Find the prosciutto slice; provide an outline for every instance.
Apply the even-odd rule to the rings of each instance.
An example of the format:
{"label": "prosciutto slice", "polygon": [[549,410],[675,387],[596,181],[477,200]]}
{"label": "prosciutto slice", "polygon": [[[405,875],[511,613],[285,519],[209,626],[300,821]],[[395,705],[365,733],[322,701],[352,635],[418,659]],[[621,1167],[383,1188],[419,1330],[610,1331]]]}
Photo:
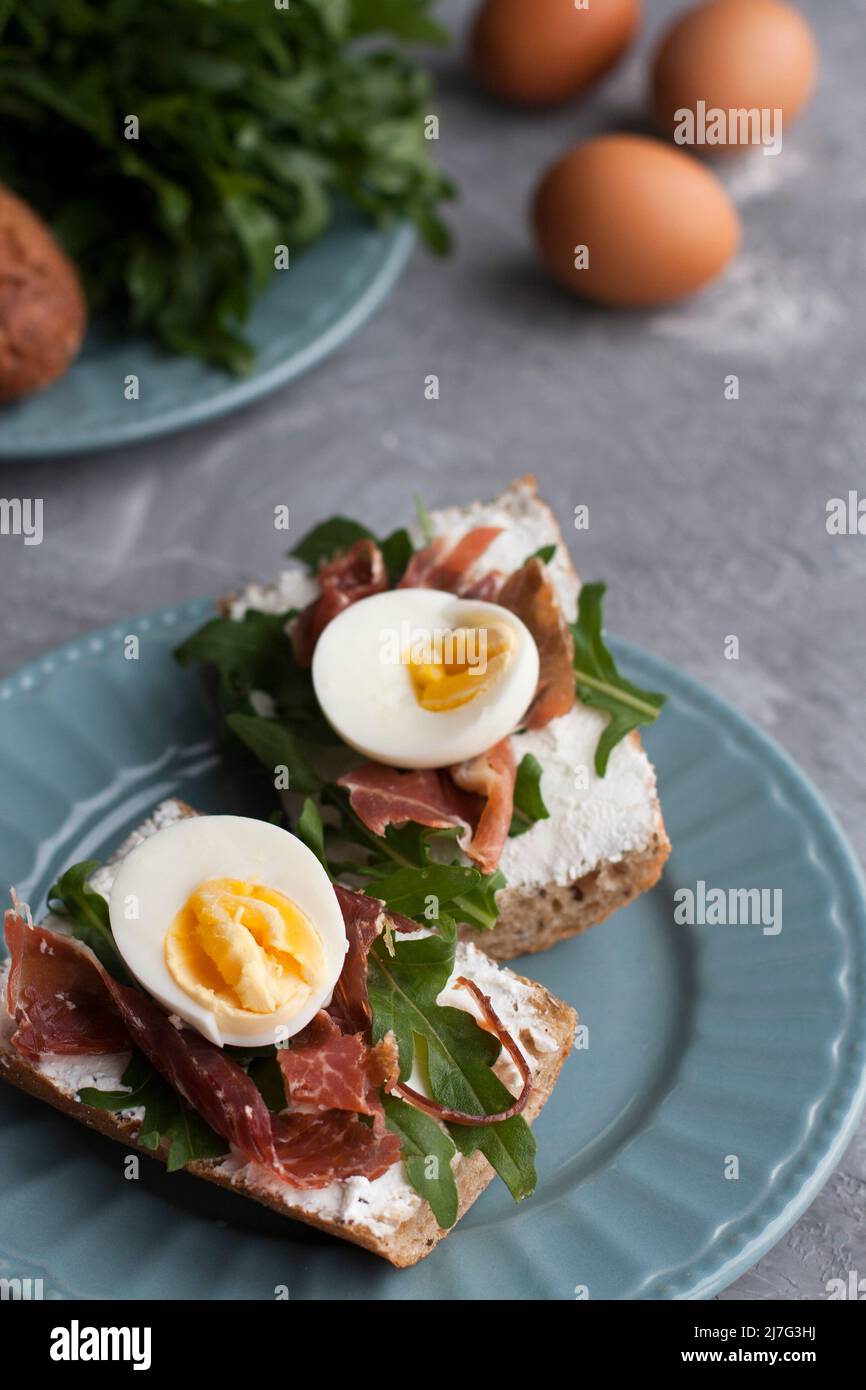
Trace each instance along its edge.
{"label": "prosciutto slice", "polygon": [[[320,1011],[288,1049],[280,1049],[278,1055],[290,1110],[273,1118],[276,1149],[287,1181],[306,1188],[324,1186],[334,1180],[362,1175],[373,1181],[401,1158],[401,1138],[387,1129],[379,1087],[392,1088],[399,1076],[399,1057],[396,1041],[391,1033],[373,1047],[360,1033],[344,1033],[332,1012]],[[364,949],[363,1001],[367,1012],[366,959],[372,937]],[[370,898],[377,922],[381,922],[382,903]],[[349,890],[339,890],[350,899],[363,899],[365,895]],[[361,913],[361,904],[347,904],[347,908]],[[372,1118],[372,1124],[361,1122],[360,1116]]]}
{"label": "prosciutto slice", "polygon": [[279,1061],[290,1106],[311,1106],[321,1110],[332,1109],[370,1116],[380,1116],[383,1109],[378,1087],[393,1084],[397,1074],[396,1044],[390,1036],[372,1048],[360,1034],[342,1034],[327,1013],[320,1013],[291,1047],[279,1050]]}
{"label": "prosciutto slice", "polygon": [[499,863],[512,820],[516,771],[516,761],[510,738],[505,738],[488,751],[451,768],[451,775],[459,789],[483,798],[483,808],[475,826],[471,842],[466,852],[485,874],[493,873]]}
{"label": "prosciutto slice", "polygon": [[99,1055],[127,1050],[130,1044],[127,1028],[89,960],[83,958],[73,940],[39,928],[30,927],[20,915],[9,910],[5,917],[5,933],[11,961],[7,987],[7,1007],[17,1026],[12,1041],[18,1053],[34,1059],[47,1051],[68,1055]]}
{"label": "prosciutto slice", "polygon": [[500,570],[491,570],[481,576],[477,579],[461,587],[460,596],[467,599],[473,599],[486,602],[498,602],[498,596],[501,588],[505,581],[506,577]]}
{"label": "prosciutto slice", "polygon": [[398,587],[403,588],[419,587],[443,590],[459,594],[463,592],[462,585],[466,584],[466,576],[502,529],[497,527],[477,527],[453,542],[446,536],[436,537],[426,548],[414,554]]}
{"label": "prosciutto slice", "polygon": [[[70,1044],[61,1015],[51,1013],[48,993],[56,983],[58,970],[64,970],[66,1000],[72,1013],[80,1008],[92,1014],[94,996],[103,996],[103,1020],[113,1016],[117,1030],[105,1051],[121,1051],[136,1045],[160,1074],[213,1128],[247,1158],[274,1169],[279,1167],[273,1145],[269,1113],[255,1083],[224,1052],[192,1030],[175,1026],[161,1008],[141,991],[116,982],[85,943],[40,927],[29,927],[18,914],[6,912],[6,937],[12,959],[8,992],[9,1008],[19,1026],[12,1041],[20,1051],[22,1039],[30,1057],[44,1052],[67,1053]],[[73,1052],[83,1051],[76,1037]],[[96,1051],[97,1033],[88,1051]]]}
{"label": "prosciutto slice", "polygon": [[513,612],[525,623],[537,644],[540,660],[539,680],[535,696],[523,723],[527,729],[539,729],[570,710],[575,700],[575,690],[573,641],[545,565],[538,556],[528,561],[507,580],[499,593],[498,603]]}
{"label": "prosciutto slice", "polygon": [[516,768],[510,740],[506,739],[481,756],[447,770],[429,769],[406,772],[374,763],[365,764],[340,778],[340,785],[347,788],[353,810],[373,834],[382,835],[388,825],[412,822],[435,829],[459,828],[458,845],[486,874],[496,868],[510,826]]}
{"label": "prosciutto slice", "polygon": [[399,1136],[389,1131],[382,1122],[373,1125],[363,1124],[355,1114],[334,1110],[321,1113],[286,1113],[273,1117],[274,1140],[283,1178],[292,1186],[303,1189],[323,1188],[335,1181],[364,1175],[370,1182],[384,1173],[401,1158],[402,1145]]}
{"label": "prosciutto slice", "polygon": [[310,666],[317,641],[325,627],[343,610],[361,599],[383,591],[388,587],[387,572],[381,552],[373,540],[362,538],[355,542],[347,552],[339,554],[319,569],[317,578],[322,594],[303,610],[292,626],[291,638],[296,659],[301,666]]}
{"label": "prosciutto slice", "polygon": [[475,799],[464,794],[453,784],[446,770],[428,769],[405,772],[377,763],[368,762],[339,778],[339,784],[347,789],[352,808],[367,828],[377,835],[382,835],[390,824],[400,825],[410,822],[436,829],[459,828],[458,844],[468,854],[472,836],[472,828],[480,813],[480,807]]}
{"label": "prosciutto slice", "polygon": [[[378,1088],[396,1077],[396,1048],[391,1038],[373,1048],[359,1035],[343,1035],[339,1021],[321,1012],[299,1039],[298,1052],[280,1051],[289,1107],[303,1103],[316,1109],[272,1116],[252,1079],[224,1052],[194,1031],[175,1024],[147,994],[116,982],[86,945],[71,937],[27,924],[17,912],[6,912],[5,927],[11,962],[7,996],[9,1010],[17,1023],[12,1042],[23,1055],[121,1052],[137,1046],[163,1078],[245,1159],[263,1165],[293,1187],[315,1187],[348,1176],[377,1177],[400,1158],[401,1141],[387,1130]],[[353,922],[369,924],[365,932],[355,931],[364,964],[382,912],[382,903],[342,889],[344,909]],[[364,986],[357,980],[345,991],[346,1013],[370,1011]],[[359,1114],[373,1117],[373,1126],[362,1123]],[[317,1048],[326,1049],[316,1061]]]}
{"label": "prosciutto slice", "polygon": [[377,899],[339,885],[334,885],[346,928],[348,948],[343,967],[327,1012],[342,1032],[367,1032],[372,1018],[367,992],[367,959],[371,945],[383,927],[383,904]]}

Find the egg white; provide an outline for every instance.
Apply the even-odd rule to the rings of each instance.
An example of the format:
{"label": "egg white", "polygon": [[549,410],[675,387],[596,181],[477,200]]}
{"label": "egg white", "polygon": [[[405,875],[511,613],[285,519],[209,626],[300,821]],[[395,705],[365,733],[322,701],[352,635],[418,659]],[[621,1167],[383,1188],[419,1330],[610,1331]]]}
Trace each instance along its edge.
{"label": "egg white", "polygon": [[[318,640],[311,668],[316,695],[325,717],[344,742],[371,760],[399,768],[421,769],[448,766],[483,753],[517,728],[536,691],[540,659],[532,634],[515,614],[497,604],[459,598],[444,591],[406,588],[375,595],[355,603],[329,623]],[[435,712],[424,708],[417,701],[408,665],[382,660],[392,634],[399,633],[404,625],[426,632],[495,624],[509,628],[515,642],[510,661],[498,681],[467,703],[452,710]]]}
{"label": "egg white", "polygon": [[[274,1043],[277,1027],[285,1038],[299,1032],[330,999],[342,969],[348,945],[343,917],[333,886],[318,859],[304,843],[283,828],[256,819],[224,815],[190,817],[162,829],[132,850],[119,866],[110,895],[109,914],[116,945],[132,975],[167,1010],[189,1024],[215,1044],[256,1047]],[[288,1006],[267,1015],[250,1013],[248,1018],[232,1020],[230,1027],[217,1020],[215,1014],[187,995],[166,968],[163,939],[193,891],[204,882],[219,878],[247,880],[284,893],[304,914],[320,937],[326,965],[326,979],[301,1007]]]}

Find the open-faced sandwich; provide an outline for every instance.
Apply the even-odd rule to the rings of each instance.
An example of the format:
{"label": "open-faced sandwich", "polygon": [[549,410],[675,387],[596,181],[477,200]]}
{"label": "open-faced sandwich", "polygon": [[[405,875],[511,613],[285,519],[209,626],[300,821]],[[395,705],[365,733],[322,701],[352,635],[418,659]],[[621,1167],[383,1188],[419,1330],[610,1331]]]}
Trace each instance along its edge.
{"label": "open-faced sandwich", "polygon": [[498,965],[473,945],[457,941],[453,914],[414,898],[405,914],[362,891],[334,885],[320,858],[299,839],[274,823],[232,816],[199,816],[177,801],[168,801],[101,867],[89,862],[69,869],[49,893],[49,916],[38,926],[17,901],[5,917],[8,958],[0,970],[0,1076],[105,1134],[307,1223],[366,1247],[401,1267],[424,1258],[497,1173],[518,1200],[534,1188],[534,1140],[528,1125],[547,1101],[574,1037],[575,1013],[540,986]]}
{"label": "open-faced sandwich", "polygon": [[421,514],[418,525],[378,540],[359,523],[339,517],[319,525],[293,548],[294,564],[265,586],[252,585],[222,601],[222,614],[184,644],[178,655],[184,664],[202,660],[218,669],[225,730],[267,766],[302,839],[399,911],[432,896],[488,953],[501,960],[547,947],[604,919],[657,882],[670,849],[656,793],[655,775],[636,730],[657,717],[664,696],[641,690],[622,677],[602,638],[603,584],[580,585],[556,520],[527,476],[491,503]]}

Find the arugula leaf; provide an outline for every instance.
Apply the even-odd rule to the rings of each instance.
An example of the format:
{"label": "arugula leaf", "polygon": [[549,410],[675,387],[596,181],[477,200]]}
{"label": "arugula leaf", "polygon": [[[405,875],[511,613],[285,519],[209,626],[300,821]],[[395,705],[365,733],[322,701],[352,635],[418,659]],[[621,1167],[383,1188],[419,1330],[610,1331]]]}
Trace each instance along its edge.
{"label": "arugula leaf", "polygon": [[144,1147],[153,1150],[158,1149],[162,1133],[168,1131],[173,1117],[175,1093],[162,1081],[141,1053],[135,1050],[121,1078],[124,1091],[105,1091],[87,1086],[79,1091],[78,1098],[81,1103],[114,1113],[144,1107],[145,1111],[138,1138]]}
{"label": "arugula leaf", "polygon": [[[369,856],[366,865],[353,865],[353,872],[374,880],[365,887],[372,896],[381,896],[382,891],[404,893],[404,901],[408,900],[413,880],[410,875],[391,886],[387,881],[397,867],[412,871],[413,875],[432,866],[456,869],[464,876],[462,892],[447,900],[456,917],[482,931],[494,927],[498,916],[495,894],[507,885],[501,871],[483,877],[478,870],[452,862],[449,866],[430,858],[430,847],[438,842],[455,838],[456,831],[436,831],[411,823],[400,828],[388,827],[384,836],[377,836],[367,829],[351,809],[346,791],[332,784],[322,788],[322,800],[339,810],[343,835],[348,842],[366,850]],[[427,897],[419,889],[426,884],[423,880],[418,883],[420,897]],[[452,888],[457,882],[456,877],[448,880]],[[415,915],[402,908],[407,916]]]}
{"label": "arugula leaf", "polygon": [[557,547],[554,543],[540,548],[527,557],[526,564],[530,559],[538,558],[545,564],[549,564],[555,554]]}
{"label": "arugula leaf", "polygon": [[293,612],[276,615],[249,609],[240,621],[224,617],[212,619],[176,649],[174,658],[185,668],[198,661],[214,666],[220,681],[218,703],[225,724],[230,714],[254,715],[258,712],[254,705],[254,694],[261,692],[273,699],[276,717],[297,728],[305,743],[333,744],[339,740],[324,718],[314,692],[310,671],[297,663],[286,627]]}
{"label": "arugula leaf", "polygon": [[358,539],[375,539],[369,529],[351,519],[339,515],[319,524],[306,534],[289,553],[293,557],[300,559],[314,573],[322,564],[331,560],[338,552],[348,550]]}
{"label": "arugula leaf", "polygon": [[312,573],[317,571],[321,564],[328,562],[339,552],[347,550],[359,539],[372,539],[378,544],[391,581],[396,582],[405,571],[413,552],[411,537],[406,528],[399,528],[380,541],[363,525],[345,517],[336,516],[316,526],[302,538],[289,554],[305,563]]}
{"label": "arugula leaf", "polygon": [[428,921],[437,921],[440,908],[458,902],[464,894],[470,893],[480,885],[482,876],[477,869],[455,865],[429,863],[424,867],[411,867],[399,868],[384,878],[375,878],[366,885],[366,891],[373,896],[381,899],[392,909],[409,917],[425,918],[429,904],[432,909]]}
{"label": "arugula leaf", "polygon": [[124,984],[132,984],[131,979],[114,942],[106,899],[89,884],[88,879],[99,866],[99,861],[93,860],[79,863],[69,868],[48,891],[48,904],[51,911],[68,919],[75,937],[87,945],[113,977]]}
{"label": "arugula leaf", "polygon": [[[432,1096],[444,1105],[470,1113],[493,1114],[510,1106],[514,1099],[491,1069],[501,1049],[497,1040],[478,1025],[470,1013],[435,1003],[453,970],[455,950],[454,937],[434,935],[417,941],[394,941],[394,956],[389,956],[381,939],[375,943],[368,959],[368,987],[373,1016],[373,1034],[375,1042],[392,1030],[398,1043],[401,1080],[410,1077],[416,1054],[426,1074]],[[535,1140],[521,1115],[491,1126],[449,1126],[449,1131],[460,1152],[468,1155],[480,1149],[518,1201],[535,1190]]]}
{"label": "arugula leaf", "polygon": [[306,798],[296,826],[298,836],[315,854],[327,872],[328,864],[325,850],[323,822],[317,804],[310,798]]}
{"label": "arugula leaf", "polygon": [[570,626],[574,642],[574,658],[577,697],[586,705],[608,713],[610,718],[601,736],[595,755],[595,769],[600,777],[604,777],[611,751],[622,738],[640,725],[651,723],[656,719],[667,698],[664,694],[645,691],[625,679],[619,672],[613,657],[605,645],[602,634],[603,618],[603,600],[607,585],[601,583],[585,584],[580,591],[577,623]]}
{"label": "arugula leaf", "polygon": [[414,547],[410,535],[406,528],[399,528],[393,532],[380,543],[380,548],[391,582],[396,583],[404,574],[412,557]]}
{"label": "arugula leaf", "polygon": [[539,820],[549,818],[550,814],[544,802],[541,791],[541,779],[543,772],[541,765],[532,753],[526,753],[522,759],[517,771],[514,792],[514,813],[509,831],[510,837],[516,837],[524,833]]}
{"label": "arugula leaf", "polygon": [[462,895],[455,901],[459,914],[459,920],[473,926],[482,931],[492,930],[496,925],[500,912],[495,898],[499,892],[507,887],[507,881],[502,871],[498,870],[493,873],[482,877],[481,882],[476,888]]}
{"label": "arugula leaf", "polygon": [[225,617],[217,617],[208,622],[175,650],[175,657],[181,666],[188,667],[195,662],[203,662],[214,666],[224,687],[233,693],[248,696],[252,690],[275,691],[285,679],[287,666],[292,659],[291,644],[284,630],[289,614],[275,615],[249,609],[240,621]]}
{"label": "arugula leaf", "polygon": [[219,1157],[228,1152],[228,1144],[209,1127],[156,1072],[142,1054],[135,1051],[121,1079],[124,1091],[103,1091],[96,1088],[82,1088],[78,1097],[82,1104],[115,1113],[143,1107],[145,1112],[137,1139],[146,1148],[154,1151],[167,1144],[166,1165],[170,1173],[196,1160]]}
{"label": "arugula leaf", "polygon": [[403,1159],[409,1181],[417,1193],[428,1202],[441,1229],[449,1229],[457,1221],[459,1196],[451,1161],[456,1152],[455,1146],[447,1131],[430,1116],[396,1097],[384,1096],[386,1120],[389,1128],[403,1139]]}
{"label": "arugula leaf", "polygon": [[301,750],[298,739],[286,725],[277,720],[257,715],[248,715],[238,712],[227,715],[226,723],[233,733],[252,751],[273,777],[278,766],[288,768],[289,790],[304,794],[317,791],[321,786],[321,780],[314,771],[306,756]]}

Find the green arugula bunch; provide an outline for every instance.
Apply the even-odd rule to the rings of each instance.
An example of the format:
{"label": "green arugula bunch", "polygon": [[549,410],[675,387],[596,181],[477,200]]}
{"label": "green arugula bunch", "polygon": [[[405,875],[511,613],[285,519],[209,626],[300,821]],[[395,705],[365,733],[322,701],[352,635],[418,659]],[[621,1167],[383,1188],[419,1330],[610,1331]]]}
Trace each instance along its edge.
{"label": "green arugula bunch", "polygon": [[276,247],[287,246],[290,256],[323,235],[339,196],[381,224],[411,218],[433,250],[446,251],[449,239],[437,208],[454,190],[431,163],[424,125],[432,99],[427,75],[400,50],[403,43],[441,43],[447,36],[430,16],[432,0],[152,0],[3,0],[0,4],[0,179],[42,211],[82,272],[92,306],[155,336],[169,348],[244,373],[254,357],[242,330],[255,298],[274,274]]}

